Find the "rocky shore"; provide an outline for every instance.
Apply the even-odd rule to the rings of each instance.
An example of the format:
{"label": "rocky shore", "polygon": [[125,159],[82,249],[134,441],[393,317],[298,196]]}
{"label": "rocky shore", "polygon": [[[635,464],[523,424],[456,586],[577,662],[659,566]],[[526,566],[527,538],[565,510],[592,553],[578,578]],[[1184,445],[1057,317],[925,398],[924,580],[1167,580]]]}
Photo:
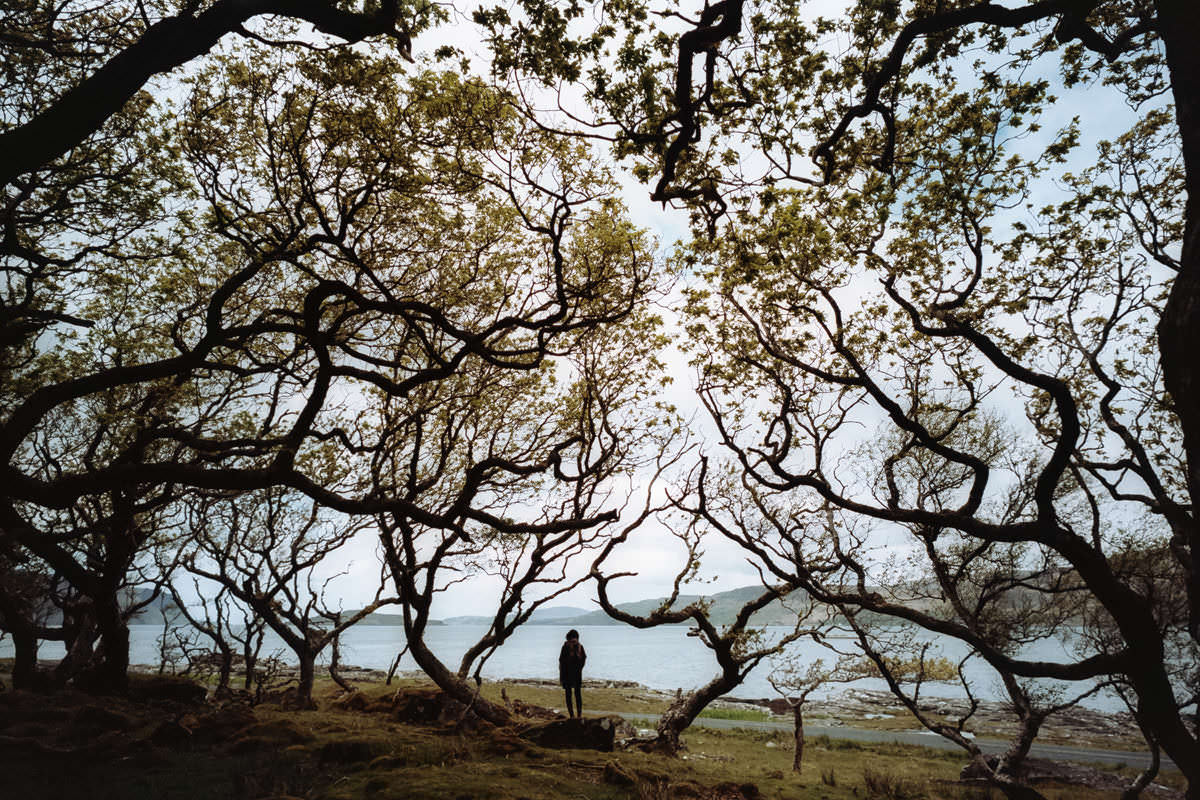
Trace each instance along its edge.
{"label": "rocky shore", "polygon": [[[1145,746],[1132,715],[1126,712],[1108,713],[1077,706],[1052,715],[1043,726],[1039,736],[1040,742],[1126,749],[1140,749]],[[855,689],[847,689],[830,697],[805,703],[805,717],[822,725],[881,728],[920,727],[915,720],[890,692]],[[1006,738],[1017,731],[1015,715],[1006,703],[980,701],[965,728],[979,737]],[[920,710],[944,720],[955,720],[968,714],[969,706],[967,701],[927,696],[919,704]],[[780,698],[745,698],[727,697],[720,702],[745,707],[762,708],[782,717],[791,715],[787,702]]]}
{"label": "rocky shore", "polygon": [[[804,709],[806,721],[826,727],[847,727],[892,730],[916,730],[921,726],[889,692],[848,688],[827,697],[808,700]],[[1038,738],[1043,743],[1116,749],[1140,750],[1145,746],[1131,715],[1127,713],[1108,713],[1076,706],[1051,716],[1043,726]],[[964,728],[973,735],[988,738],[1009,738],[1017,729],[1014,715],[1005,703],[980,701]],[[602,679],[584,679],[584,688],[616,690],[631,702],[661,704],[664,709],[679,693],[653,689],[633,681]],[[792,713],[787,702],[781,698],[754,698],[726,696],[712,703],[710,709],[760,712],[780,721],[790,721]],[[955,720],[968,712],[967,701],[930,696],[922,699],[920,709],[944,720]],[[351,683],[384,683],[387,671],[346,665],[338,672]],[[548,679],[504,678],[491,683],[558,690],[558,682]],[[394,676],[402,680],[422,680],[425,676],[421,671],[402,671]],[[134,670],[146,673],[156,672],[157,668],[139,664]]]}

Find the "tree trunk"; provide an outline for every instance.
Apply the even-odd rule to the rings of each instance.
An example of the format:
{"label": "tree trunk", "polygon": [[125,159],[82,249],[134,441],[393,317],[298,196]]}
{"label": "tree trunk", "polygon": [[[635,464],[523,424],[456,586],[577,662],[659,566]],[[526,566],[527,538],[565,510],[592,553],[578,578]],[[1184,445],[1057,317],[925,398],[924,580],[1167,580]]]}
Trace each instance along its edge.
{"label": "tree trunk", "polygon": [[[1195,358],[1194,346],[1200,331],[1200,53],[1196,46],[1200,32],[1200,19],[1193,0],[1158,0],[1159,33],[1163,43],[1170,75],[1176,116],[1181,137],[1186,186],[1184,238],[1179,272],[1172,286],[1158,326],[1160,356],[1166,384],[1183,429],[1188,485],[1193,504],[1200,503],[1200,360]],[[1192,551],[1193,566],[1200,555]],[[1200,625],[1200,620],[1193,614],[1193,625]],[[1192,581],[1200,580],[1200,574],[1192,574]],[[1197,610],[1195,598],[1192,612]]]}
{"label": "tree trunk", "polygon": [[407,644],[397,655],[390,667],[387,673],[385,684],[389,687],[396,673],[401,660],[408,648]]}
{"label": "tree trunk", "polygon": [[[1200,505],[1200,359],[1196,359],[1195,344],[1200,335],[1200,48],[1200,19],[1193,0],[1157,0],[1158,30],[1162,40],[1170,76],[1176,116],[1181,137],[1186,186],[1184,232],[1179,268],[1157,327],[1160,359],[1165,384],[1181,426],[1186,469],[1186,483],[1193,508],[1185,526],[1174,525],[1172,549],[1185,568],[1189,613],[1189,630],[1193,641],[1200,641],[1200,530],[1195,511]],[[1173,759],[1188,779],[1190,797],[1200,797],[1200,771],[1200,752],[1194,735],[1172,720],[1165,726],[1148,717],[1146,722],[1165,752]],[[1147,707],[1138,693],[1143,714],[1149,715],[1155,710]]]}
{"label": "tree trunk", "polygon": [[1161,751],[1159,746],[1139,720],[1139,727],[1151,753],[1151,762],[1139,774],[1131,784],[1122,791],[1121,800],[1137,800],[1141,794],[1152,782],[1159,772],[1161,765]]}
{"label": "tree trunk", "polygon": [[316,653],[305,650],[296,652],[299,663],[299,682],[296,689],[296,709],[309,710],[315,709],[316,705],[312,698],[312,693],[315,680],[315,667]]}
{"label": "tree trunk", "polygon": [[101,693],[124,694],[128,688],[129,644],[129,632],[128,627],[120,612],[115,594],[99,599],[96,605],[96,622],[100,637],[99,660],[91,671],[89,682],[91,690]]}
{"label": "tree trunk", "polygon": [[793,707],[794,725],[794,753],[792,770],[799,775],[802,771],[802,761],[805,742],[802,704],[799,703]]}
{"label": "tree trunk", "polygon": [[679,737],[692,723],[699,713],[718,697],[730,691],[740,683],[738,679],[722,673],[715,677],[707,684],[683,696],[674,702],[661,717],[657,729],[658,739],[657,746],[664,752],[672,754],[676,753],[680,746]]}
{"label": "tree trunk", "polygon": [[243,658],[244,678],[243,687],[245,691],[250,692],[254,687],[254,674],[257,664],[257,651],[248,643],[243,645]]}
{"label": "tree trunk", "polygon": [[962,772],[963,779],[983,780],[1000,791],[1008,800],[1046,800],[1046,798],[1035,789],[1022,783],[1013,776],[999,771],[999,760],[991,759],[974,744],[970,743],[969,750],[972,759]]}
{"label": "tree trunk", "polygon": [[357,689],[347,681],[339,672],[340,652],[340,635],[335,635],[332,640],[331,645],[332,649],[329,667],[329,675],[344,692],[351,693]]}
{"label": "tree trunk", "polygon": [[503,726],[512,722],[512,717],[506,709],[485,699],[459,675],[449,670],[428,648],[420,636],[411,636],[409,640],[409,649],[416,663],[441,690],[454,699],[470,707],[476,715],[497,726]]}
{"label": "tree trunk", "polygon": [[1006,752],[1000,757],[997,767],[997,772],[1003,775],[1016,777],[1040,729],[1044,717],[1027,717],[1023,719],[1019,733]]}
{"label": "tree trunk", "polygon": [[0,586],[0,615],[3,619],[5,627],[12,638],[14,651],[14,663],[12,673],[13,689],[31,690],[36,688],[38,640],[36,628],[23,613],[25,609],[22,604],[5,593]]}
{"label": "tree trunk", "polygon": [[218,698],[227,697],[230,693],[230,686],[234,656],[232,648],[222,644],[218,646],[220,654],[218,678],[218,682],[213,695]]}
{"label": "tree trunk", "polygon": [[91,601],[84,598],[73,601],[63,608],[63,628],[66,653],[54,670],[53,677],[56,686],[64,686],[90,665],[94,657],[94,645],[96,634],[95,615]]}
{"label": "tree trunk", "polygon": [[14,652],[14,663],[12,671],[13,689],[34,690],[38,688],[38,671],[37,666],[38,640],[35,632],[30,628],[23,626],[13,626],[9,632],[13,642]]}

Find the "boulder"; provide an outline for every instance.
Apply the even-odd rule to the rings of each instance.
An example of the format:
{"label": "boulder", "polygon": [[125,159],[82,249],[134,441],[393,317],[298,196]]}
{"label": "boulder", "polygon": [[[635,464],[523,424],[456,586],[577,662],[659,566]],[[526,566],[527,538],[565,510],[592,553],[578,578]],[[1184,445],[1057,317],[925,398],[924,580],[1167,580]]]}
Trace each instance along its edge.
{"label": "boulder", "polygon": [[520,731],[520,737],[543,747],[554,749],[592,749],[604,752],[612,752],[616,731],[622,721],[620,717],[600,717],[598,718],[570,719],[554,720],[529,726]]}

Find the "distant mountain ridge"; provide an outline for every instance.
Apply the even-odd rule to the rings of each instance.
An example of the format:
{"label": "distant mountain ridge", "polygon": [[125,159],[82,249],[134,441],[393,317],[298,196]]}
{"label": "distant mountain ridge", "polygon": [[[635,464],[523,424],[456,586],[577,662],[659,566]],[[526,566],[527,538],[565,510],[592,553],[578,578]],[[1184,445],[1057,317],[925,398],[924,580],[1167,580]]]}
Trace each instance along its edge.
{"label": "distant mountain ridge", "polygon": [[[534,611],[528,624],[573,624],[569,620],[589,613],[587,609],[564,606],[541,607]],[[448,625],[489,625],[494,619],[494,615],[487,616],[479,615],[466,615],[444,618],[441,622]]]}
{"label": "distant mountain ridge", "polygon": [[[672,608],[681,608],[700,600],[708,600],[710,618],[715,625],[730,625],[745,605],[764,591],[763,586],[748,586],[709,595],[679,595]],[[527,624],[568,626],[619,625],[625,624],[611,618],[602,610],[590,610],[571,607],[549,607],[536,610]],[[806,595],[798,590],[790,595],[785,601],[775,600],[755,614],[751,621],[756,625],[790,625],[795,623],[798,608],[805,608],[807,604]],[[666,596],[618,604],[617,608],[629,614],[644,616],[661,607],[667,601]],[[446,625],[490,624],[493,618],[489,616],[457,616],[444,619]]]}

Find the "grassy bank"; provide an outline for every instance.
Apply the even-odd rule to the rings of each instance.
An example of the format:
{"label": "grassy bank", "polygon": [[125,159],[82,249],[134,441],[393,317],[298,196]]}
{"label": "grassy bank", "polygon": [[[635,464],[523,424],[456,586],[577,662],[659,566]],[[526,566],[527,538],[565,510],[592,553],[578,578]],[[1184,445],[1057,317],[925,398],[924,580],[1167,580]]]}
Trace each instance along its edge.
{"label": "grassy bank", "polygon": [[[399,722],[393,715],[337,707],[335,686],[322,683],[317,692],[319,711],[287,711],[273,704],[220,710],[95,697],[69,692],[46,696],[0,692],[0,762],[5,797],[76,800],[190,800],[209,797],[230,800],[295,797],[328,800],[424,799],[473,800],[655,800],[675,797],[708,800],[846,800],[868,798],[923,800],[983,800],[989,793],[955,782],[964,758],[958,753],[892,744],[870,745],[817,737],[807,744],[803,773],[792,773],[792,737],[784,731],[694,730],[686,735],[687,750],[675,759],[634,751],[549,750],[529,744],[507,729],[466,730],[455,726],[420,726]],[[1040,787],[1051,800],[1117,798],[1120,792],[1051,784]],[[551,689],[517,683],[487,687],[489,693],[537,705]],[[369,702],[421,687],[411,679],[402,685],[362,684],[362,693]],[[591,690],[594,705],[617,702],[623,690]]]}

